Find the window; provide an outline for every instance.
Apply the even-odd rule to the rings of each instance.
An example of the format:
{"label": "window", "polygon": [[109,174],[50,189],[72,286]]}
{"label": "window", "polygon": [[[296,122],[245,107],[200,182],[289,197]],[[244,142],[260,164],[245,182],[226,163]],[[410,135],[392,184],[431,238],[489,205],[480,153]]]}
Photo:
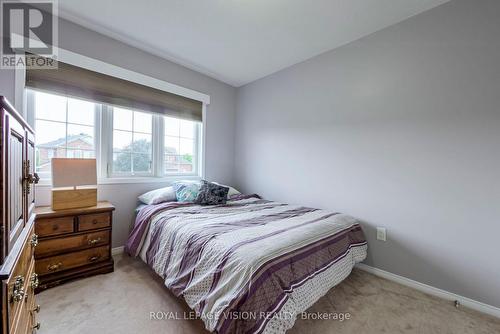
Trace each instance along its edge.
{"label": "window", "polygon": [[145,113],[121,108],[113,107],[113,148],[112,152],[113,156],[112,166],[113,174],[146,175],[151,175],[152,171],[152,115]]}
{"label": "window", "polygon": [[55,157],[80,158],[90,158],[95,157],[95,118],[96,104],[87,101],[40,92],[33,92],[33,103],[35,119],[35,126],[37,143],[36,152],[36,170],[42,177],[46,177],[50,175],[50,159]]}
{"label": "window", "polygon": [[99,178],[186,176],[201,176],[201,123],[134,110],[117,107],[31,89],[27,89],[28,113],[34,119],[37,144],[36,170],[44,180],[50,178],[50,159],[56,157],[79,158],[97,158],[99,169]]}
{"label": "window", "polygon": [[195,122],[185,120],[181,120],[170,117],[163,117],[164,123],[164,174],[191,174],[195,172],[197,159],[196,152],[197,140],[196,135],[197,131],[197,123]]}

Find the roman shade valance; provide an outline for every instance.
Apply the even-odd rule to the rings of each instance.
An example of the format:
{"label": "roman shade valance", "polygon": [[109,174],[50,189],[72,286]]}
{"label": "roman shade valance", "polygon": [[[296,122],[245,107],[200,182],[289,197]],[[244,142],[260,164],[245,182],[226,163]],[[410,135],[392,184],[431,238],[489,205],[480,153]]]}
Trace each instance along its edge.
{"label": "roman shade valance", "polygon": [[152,112],[189,120],[202,121],[202,102],[164,91],[132,82],[65,63],[59,61],[57,69],[26,69],[26,87],[54,92],[62,94],[91,100],[97,102],[138,110]]}

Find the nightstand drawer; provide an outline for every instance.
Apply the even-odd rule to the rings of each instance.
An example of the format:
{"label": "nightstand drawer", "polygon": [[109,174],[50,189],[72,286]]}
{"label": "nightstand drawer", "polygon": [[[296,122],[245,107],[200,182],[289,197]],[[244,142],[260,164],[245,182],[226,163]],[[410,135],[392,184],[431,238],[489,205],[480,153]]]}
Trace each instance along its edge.
{"label": "nightstand drawer", "polygon": [[96,214],[82,215],[78,216],[78,230],[83,231],[102,228],[109,227],[111,223],[110,214],[108,213],[99,213],[101,214]]}
{"label": "nightstand drawer", "polygon": [[35,261],[36,271],[39,275],[49,274],[73,268],[95,263],[109,259],[109,246],[104,246],[66,254],[64,255],[55,256]]}
{"label": "nightstand drawer", "polygon": [[40,237],[57,235],[66,233],[70,233],[74,231],[74,218],[71,216],[67,217],[54,218],[42,219],[36,219],[35,230]]}
{"label": "nightstand drawer", "polygon": [[39,243],[35,251],[35,256],[37,259],[41,257],[53,255],[62,252],[75,251],[83,248],[96,247],[110,244],[110,231],[100,231],[91,233],[70,236],[62,238],[42,240]]}

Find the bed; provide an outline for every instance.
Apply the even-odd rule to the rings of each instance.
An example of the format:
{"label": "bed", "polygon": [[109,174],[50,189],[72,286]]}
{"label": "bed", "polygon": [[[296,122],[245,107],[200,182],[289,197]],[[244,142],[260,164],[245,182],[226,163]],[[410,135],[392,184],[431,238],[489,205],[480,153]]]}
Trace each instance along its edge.
{"label": "bed", "polygon": [[171,202],[144,206],[138,211],[135,224],[126,245],[126,251],[132,256],[139,257],[164,279],[165,284],[176,296],[181,296],[203,321],[209,331],[220,333],[282,333],[292,327],[297,317],[328,291],[347,277],[356,263],[366,259],[367,244],[359,222],[353,217],[335,212],[269,201],[254,195],[235,195],[224,205],[202,206],[189,203]]}

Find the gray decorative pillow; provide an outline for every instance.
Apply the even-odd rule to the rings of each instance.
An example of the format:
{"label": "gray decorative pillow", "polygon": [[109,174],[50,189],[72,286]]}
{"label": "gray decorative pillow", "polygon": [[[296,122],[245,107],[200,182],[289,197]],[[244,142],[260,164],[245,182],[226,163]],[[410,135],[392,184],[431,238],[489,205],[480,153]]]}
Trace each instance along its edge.
{"label": "gray decorative pillow", "polygon": [[213,183],[211,183],[205,180],[202,180],[201,186],[199,190],[198,195],[195,201],[196,204],[205,205],[212,205],[225,204],[227,199],[227,195],[230,188]]}

